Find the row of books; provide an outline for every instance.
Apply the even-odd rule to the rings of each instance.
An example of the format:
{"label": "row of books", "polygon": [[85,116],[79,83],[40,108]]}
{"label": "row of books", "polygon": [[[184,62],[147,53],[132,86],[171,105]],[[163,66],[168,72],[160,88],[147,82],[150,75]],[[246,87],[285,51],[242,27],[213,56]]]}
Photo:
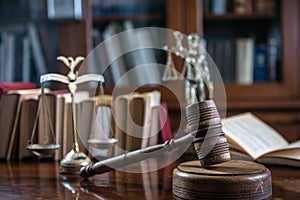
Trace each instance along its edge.
{"label": "row of books", "polygon": [[14,20],[35,19],[36,19],[46,16],[46,1],[34,0],[16,0],[12,1],[8,0],[2,0],[0,3],[0,18],[1,20],[5,19]]}
{"label": "row of books", "polygon": [[[167,140],[172,138],[170,127],[167,115],[167,111],[166,104],[161,104],[160,99],[161,95],[159,91],[151,91],[153,92],[127,94],[118,96],[115,101],[115,107],[116,111],[115,120],[117,125],[115,132],[115,136],[118,141],[115,150],[115,155],[117,155],[134,150],[151,146],[158,144],[159,142],[163,142]],[[159,137],[158,137],[160,130],[164,133]],[[116,112],[121,109],[124,112]],[[165,125],[164,127],[160,125]]]}
{"label": "row of books", "polygon": [[269,39],[268,44],[257,44],[254,39],[250,37],[244,38],[207,38],[207,51],[214,61],[220,72],[224,82],[232,83],[249,84],[256,82],[276,81],[280,78],[277,75],[279,63],[279,48],[278,44],[276,40],[272,38]]}
{"label": "row of books", "polygon": [[152,1],[146,0],[142,1],[138,0],[127,0],[126,2],[122,0],[112,0],[108,1],[104,0],[93,0],[92,2],[93,16],[110,16],[114,15],[118,16],[123,15],[130,15],[143,14],[148,13],[146,14],[155,13],[164,13],[165,3],[165,1],[157,0],[150,0]]}
{"label": "row of books", "polygon": [[203,5],[203,12],[206,13],[216,14],[217,15],[229,13],[244,14],[254,14],[252,13],[261,14],[274,14],[276,10],[276,0],[204,0],[202,1]]}
{"label": "row of books", "polygon": [[81,0],[58,0],[60,1],[54,0],[16,0],[12,1],[6,0],[0,2],[0,19],[21,20],[43,20],[47,19],[47,14],[49,19],[53,20],[54,19],[71,19],[82,20],[82,12],[83,8]]}
{"label": "row of books", "polygon": [[[114,99],[109,95],[103,95],[95,97],[91,97],[90,93],[86,91],[78,91],[75,96],[75,100],[77,127],[77,131],[79,135],[79,146],[81,151],[88,153],[93,157],[106,157],[150,146],[172,138],[172,134],[165,104],[161,104],[160,99],[160,93],[156,91],[140,94],[134,94],[122,95]],[[32,158],[33,154],[25,148],[29,141],[35,143],[42,144],[47,142],[60,144],[60,148],[56,151],[54,156],[55,160],[61,160],[73,147],[73,134],[71,97],[67,90],[62,90],[52,91],[45,88],[45,96],[41,96],[41,91],[39,87],[32,89],[22,89],[12,90],[1,96],[0,105],[0,134],[1,138],[0,158],[10,160]],[[98,149],[88,144],[88,140],[96,138],[101,139],[108,139],[113,137],[118,139],[117,145],[109,149]],[[36,115],[39,121],[35,125]],[[41,107],[38,110],[39,102]]]}
{"label": "row of books", "polygon": [[[122,23],[112,22],[105,27],[104,31],[94,28],[93,31],[93,39],[95,48],[89,55],[93,59],[94,66],[92,70],[93,72],[103,74],[107,85],[116,85],[117,83],[123,86],[133,85],[154,84],[161,84],[161,75],[162,73],[159,66],[161,55],[159,51],[146,47],[151,47],[152,42],[155,38],[149,33],[147,29],[134,29],[134,25],[132,21],[129,20]],[[117,34],[124,31],[127,31],[121,34]]]}
{"label": "row of books", "polygon": [[47,72],[46,62],[43,50],[41,43],[41,39],[36,25],[33,23],[29,23],[25,26],[17,26],[6,29],[1,31],[0,52],[0,81],[4,82],[19,81],[36,81],[37,77]]}

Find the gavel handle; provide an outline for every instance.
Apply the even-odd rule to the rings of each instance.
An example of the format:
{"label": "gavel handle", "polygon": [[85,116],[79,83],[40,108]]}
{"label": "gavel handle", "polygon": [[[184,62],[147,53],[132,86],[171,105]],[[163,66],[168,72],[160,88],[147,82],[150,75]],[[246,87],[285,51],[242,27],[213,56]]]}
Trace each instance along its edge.
{"label": "gavel handle", "polygon": [[97,162],[93,164],[82,167],[80,171],[80,176],[86,179],[95,175],[105,173],[112,170],[121,168],[122,167],[150,158],[163,152],[171,151],[177,148],[177,147],[181,147],[185,144],[191,144],[194,138],[193,134],[189,134],[187,135],[177,139],[168,140],[164,144],[160,144],[142,149],[140,149],[120,155],[115,157],[109,158],[105,160]]}

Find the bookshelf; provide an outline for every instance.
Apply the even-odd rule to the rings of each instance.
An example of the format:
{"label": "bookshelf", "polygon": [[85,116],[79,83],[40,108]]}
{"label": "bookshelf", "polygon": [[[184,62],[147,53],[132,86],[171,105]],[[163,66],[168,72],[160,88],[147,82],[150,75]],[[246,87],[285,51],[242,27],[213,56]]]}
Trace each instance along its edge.
{"label": "bookshelf", "polygon": [[[87,9],[88,9],[88,1],[83,1],[82,9],[84,14],[83,19],[76,19],[72,17],[68,18],[58,19],[52,18],[51,20],[47,15],[47,3],[51,1],[45,0],[12,0],[14,1],[5,0],[1,2],[0,26],[1,36],[0,42],[2,46],[7,42],[3,35],[7,35],[15,40],[14,41],[7,50],[7,58],[14,57],[13,68],[12,74],[15,75],[9,79],[3,77],[0,81],[30,81],[39,83],[39,76],[44,73],[49,72],[66,72],[63,66],[58,64],[56,57],[60,55],[65,55],[69,56],[76,55],[86,55],[92,47],[89,46],[88,27],[89,21]],[[35,34],[31,37],[29,31],[29,24],[31,24],[35,30]],[[29,75],[30,77],[25,80],[21,75],[25,73],[30,71]],[[8,68],[6,64],[1,63],[1,69],[5,69]],[[25,38],[29,41],[26,49],[24,42]],[[75,40],[78,38],[86,38],[86,40]],[[0,74],[5,77],[5,72]],[[23,66],[25,62],[29,66]],[[35,47],[34,43],[39,47]],[[42,72],[39,68],[43,68]]]}
{"label": "bookshelf", "polygon": [[[299,4],[296,0],[290,3],[286,3],[282,1],[278,1],[278,13],[270,13],[264,14],[260,13],[248,14],[235,14],[230,11],[227,13],[217,15],[209,13],[203,13],[203,1],[195,0],[188,3],[193,4],[194,9],[187,8],[188,6],[184,6],[180,9],[182,1],[178,1],[169,7],[177,7],[179,13],[186,13],[186,10],[189,10],[189,17],[187,13],[180,21],[174,16],[170,16],[168,27],[180,30],[188,34],[195,31],[206,38],[207,37],[237,37],[245,35],[249,35],[260,34],[257,38],[266,42],[268,30],[259,29],[264,26],[268,27],[275,23],[275,28],[272,26],[280,37],[280,64],[277,71],[278,76],[276,80],[260,82],[254,82],[250,84],[239,84],[235,82],[226,83],[227,95],[229,99],[234,100],[253,98],[255,93],[255,99],[261,100],[268,98],[296,97],[299,93],[297,90],[297,79],[295,73],[298,69],[297,62],[297,57],[296,53],[297,49],[297,35],[299,31],[296,27],[299,22],[298,19],[298,12]],[[217,58],[213,57],[214,61]]]}
{"label": "bookshelf", "polygon": [[[95,13],[94,6],[95,2],[102,2],[94,0],[86,0],[82,1],[83,11],[83,18],[80,20],[69,19],[65,20],[51,20],[47,19],[45,10],[34,17],[29,16],[28,5],[24,3],[19,5],[25,6],[26,12],[20,11],[17,12],[27,15],[12,19],[2,13],[0,21],[2,27],[11,24],[25,24],[29,21],[34,22],[40,26],[47,26],[46,32],[51,32],[52,38],[47,40],[48,44],[47,49],[53,50],[47,53],[47,69],[50,71],[64,73],[65,68],[57,64],[56,55],[72,56],[86,55],[93,49],[93,39],[92,35],[94,27],[102,32],[108,24],[113,21],[120,23],[126,20],[131,20],[136,27],[151,26],[158,26],[177,30],[183,33],[188,34],[195,32],[204,38],[208,35],[218,36],[227,35],[232,36],[238,24],[245,24],[240,31],[245,31],[251,28],[254,32],[258,32],[260,27],[265,23],[270,24],[275,23],[280,36],[280,64],[278,68],[278,78],[274,81],[268,81],[250,84],[238,84],[235,82],[229,82],[225,84],[227,98],[228,100],[228,115],[234,114],[246,111],[254,112],[260,116],[288,137],[290,141],[300,138],[299,118],[300,110],[300,104],[299,97],[300,93],[298,75],[300,71],[299,66],[299,59],[297,53],[299,49],[300,2],[296,0],[284,1],[276,1],[279,6],[275,13],[266,13],[238,15],[231,12],[218,15],[203,12],[203,0],[165,0],[159,10],[154,12],[146,12],[148,6],[153,2],[149,0],[146,1],[144,10],[128,13],[113,13],[103,15]],[[180,113],[180,109],[174,106],[171,101],[172,112],[170,117],[179,120],[175,117]],[[7,0],[0,3],[1,7],[10,6],[11,8],[14,1]],[[178,58],[177,63],[178,71],[181,71],[182,61]],[[167,100],[172,101],[171,95],[165,94],[162,98]],[[34,2],[42,2],[46,5],[46,0],[41,1],[37,0],[26,0]],[[254,26],[257,24],[263,24],[258,27]],[[51,31],[47,31],[50,27]],[[149,90],[145,88],[141,90]]]}
{"label": "bookshelf", "polygon": [[[227,99],[227,114],[231,115],[243,112],[250,111],[255,113],[280,132],[290,141],[294,141],[300,137],[299,119],[300,109],[299,97],[300,93],[299,88],[299,80],[296,75],[299,74],[299,59],[297,53],[299,49],[299,16],[300,2],[295,0],[287,2],[285,1],[276,1],[278,6],[276,12],[265,14],[248,14],[240,15],[230,12],[217,15],[205,12],[203,6],[204,1],[198,0],[193,0],[189,1],[189,5],[183,5],[184,1],[176,0],[172,5],[168,5],[168,9],[176,10],[180,17],[170,15],[168,20],[169,24],[168,28],[177,29],[187,34],[195,32],[205,37],[210,34],[214,34],[219,37],[224,37],[224,34],[228,36],[235,36],[239,33],[250,30],[253,34],[258,33],[263,35],[266,31],[259,32],[264,23],[271,24],[275,24],[280,37],[280,63],[278,66],[278,77],[275,81],[255,82],[248,84],[240,84],[235,82],[225,83]],[[228,0],[227,2],[233,2]]]}
{"label": "bookshelf", "polygon": [[[95,46],[104,40],[103,32],[113,23],[117,24],[118,28],[120,27],[119,32],[124,31],[123,23],[129,20],[134,28],[153,26],[165,27],[166,22],[165,17],[165,13],[166,1],[154,0],[140,1],[134,0],[124,1],[114,0],[110,1],[96,0],[74,0],[70,1],[66,0],[59,1],[49,0],[30,0],[22,1],[18,0],[10,1],[6,0],[1,2],[2,11],[0,15],[0,30],[6,34],[1,34],[0,44],[4,44],[4,40],[9,40],[8,45],[13,46],[9,52],[9,61],[8,65],[14,65],[14,71],[4,72],[0,71],[2,79],[0,81],[24,81],[21,76],[26,72],[31,71],[26,69],[34,69],[35,72],[40,65],[35,63],[34,55],[35,51],[31,50],[30,43],[27,50],[20,51],[24,46],[17,40],[22,40],[27,34],[27,27],[29,23],[34,25],[37,33],[34,39],[39,45],[39,60],[43,59],[43,71],[30,74],[30,80],[38,83],[40,74],[48,72],[58,72],[62,74],[67,74],[67,69],[55,60],[58,55],[71,56],[87,56]],[[74,8],[80,1],[80,12],[82,15],[78,18]],[[93,35],[96,30],[100,35],[96,42]],[[50,7],[52,8],[54,17],[48,17]],[[81,74],[86,73],[91,69],[80,69]],[[27,65],[25,68],[22,63],[26,55]],[[17,76],[9,78],[14,72],[18,72]],[[57,5],[66,6],[61,10]],[[113,87],[113,82],[107,84]],[[6,10],[15,10],[12,13]],[[30,52],[30,55],[25,54],[24,52]],[[16,34],[21,35],[16,39]],[[5,63],[4,69],[8,68]],[[13,57],[17,57],[14,62]],[[60,13],[63,9],[64,13]],[[6,57],[3,53],[2,57]],[[164,60],[164,56],[160,59]]]}

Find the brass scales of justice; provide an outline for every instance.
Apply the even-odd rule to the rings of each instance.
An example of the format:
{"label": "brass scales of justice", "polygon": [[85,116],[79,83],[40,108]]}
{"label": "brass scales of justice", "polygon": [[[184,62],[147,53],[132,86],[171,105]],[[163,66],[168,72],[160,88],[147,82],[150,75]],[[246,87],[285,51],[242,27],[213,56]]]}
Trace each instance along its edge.
{"label": "brass scales of justice", "polygon": [[[27,149],[32,151],[35,155],[40,156],[48,155],[52,153],[60,147],[55,141],[53,126],[50,119],[50,113],[45,96],[44,87],[44,83],[50,81],[56,81],[67,85],[71,96],[72,120],[73,146],[69,153],[67,153],[61,161],[60,166],[61,166],[60,173],[71,174],[78,174],[81,167],[85,166],[91,163],[90,159],[84,152],[80,151],[78,143],[78,136],[76,119],[75,98],[75,94],[77,89],[77,85],[81,84],[81,83],[93,81],[98,82],[99,94],[102,92],[102,84],[104,80],[103,76],[99,74],[86,74],[79,76],[76,68],[80,62],[81,62],[85,59],[80,56],[75,58],[71,57],[67,57],[59,56],[56,60],[62,61],[69,69],[67,76],[55,73],[50,73],[40,76],[41,89],[40,102],[39,100],[38,108],[29,144],[27,147]],[[48,116],[50,126],[51,138],[47,135],[46,130],[40,130],[44,136],[45,134],[43,143],[34,143],[34,137],[36,130],[39,114],[43,108],[44,110],[42,117],[45,122]],[[92,142],[87,142],[97,148],[103,148],[103,145],[108,148],[110,144],[111,145],[117,141],[113,140],[107,140],[105,144],[101,141],[93,139]]]}
{"label": "brass scales of justice", "polygon": [[[198,160],[186,162],[181,164],[173,171],[172,186],[173,195],[177,199],[271,199],[272,195],[272,184],[270,171],[262,165],[258,163],[238,160],[231,160],[228,144],[225,135],[222,130],[221,118],[213,98],[213,93],[214,87],[210,77],[208,65],[204,54],[199,51],[200,44],[198,34],[192,34],[187,37],[188,44],[188,48],[183,47],[182,42],[184,35],[176,30],[173,34],[176,41],[176,47],[165,47],[165,49],[184,59],[185,64],[184,68],[186,76],[185,96],[188,104],[186,111],[187,124],[189,133],[182,137],[170,140],[164,143],[130,152],[82,167],[80,171],[80,176],[87,179],[95,175],[104,173],[134,163],[156,156],[165,151],[173,151],[185,144],[192,143],[197,154]],[[175,80],[179,77],[162,77],[171,80]],[[205,84],[209,94],[205,96]]]}

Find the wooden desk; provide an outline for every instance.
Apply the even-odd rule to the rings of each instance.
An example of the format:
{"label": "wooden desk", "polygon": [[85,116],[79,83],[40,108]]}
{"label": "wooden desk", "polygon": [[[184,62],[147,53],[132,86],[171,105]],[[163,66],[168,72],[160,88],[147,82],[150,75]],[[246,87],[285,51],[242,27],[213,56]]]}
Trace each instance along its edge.
{"label": "wooden desk", "polygon": [[[8,163],[2,162],[0,165],[0,199],[90,199],[132,199],[136,200],[141,199],[173,199],[172,192],[172,171],[179,163],[174,163],[160,170],[146,174],[126,173],[118,171],[114,171],[100,175],[95,176],[89,181],[84,181],[76,176],[67,179],[59,174],[59,163],[53,162],[32,162]],[[296,168],[273,166],[268,166],[272,173],[273,187],[273,199],[300,199],[300,169]],[[152,176],[153,183],[148,182]]]}

